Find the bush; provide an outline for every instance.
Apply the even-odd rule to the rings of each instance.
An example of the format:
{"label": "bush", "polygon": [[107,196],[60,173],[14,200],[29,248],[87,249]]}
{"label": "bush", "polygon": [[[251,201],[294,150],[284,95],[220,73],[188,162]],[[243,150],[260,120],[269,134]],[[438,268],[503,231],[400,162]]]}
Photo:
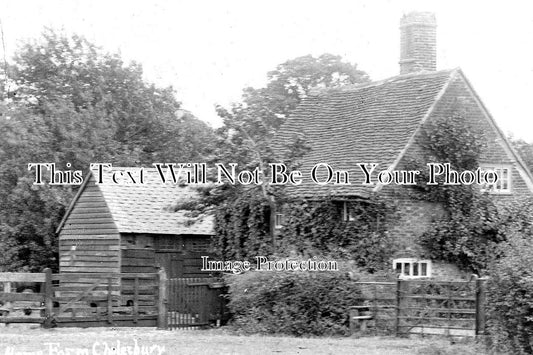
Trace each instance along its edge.
{"label": "bush", "polygon": [[495,352],[500,353],[508,352],[515,354],[533,354],[533,243],[530,236],[523,236],[515,233],[501,248],[503,255],[490,269],[490,276],[487,286],[487,298],[488,312],[487,329],[489,333],[490,345]]}
{"label": "bush", "polygon": [[265,272],[255,271],[240,275],[227,276],[227,282],[229,286],[229,308],[233,315],[233,324],[239,329],[248,333],[280,333],[299,336],[304,335],[347,335],[349,330],[349,306],[355,305],[360,293],[358,286],[352,278],[343,273],[335,272]]}

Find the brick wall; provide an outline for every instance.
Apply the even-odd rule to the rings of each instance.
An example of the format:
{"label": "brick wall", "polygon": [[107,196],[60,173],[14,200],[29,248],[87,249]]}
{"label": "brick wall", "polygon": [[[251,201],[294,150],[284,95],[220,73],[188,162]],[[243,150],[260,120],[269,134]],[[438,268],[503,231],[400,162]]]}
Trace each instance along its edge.
{"label": "brick wall", "polygon": [[432,71],[436,71],[436,24],[435,15],[431,13],[419,12],[412,12],[402,17],[400,24],[400,45],[401,49],[400,56],[400,74],[404,74],[411,73],[423,70]]}
{"label": "brick wall", "polygon": [[432,261],[432,278],[441,281],[453,280],[464,279],[468,280],[472,274],[461,270],[455,265],[447,263]]}

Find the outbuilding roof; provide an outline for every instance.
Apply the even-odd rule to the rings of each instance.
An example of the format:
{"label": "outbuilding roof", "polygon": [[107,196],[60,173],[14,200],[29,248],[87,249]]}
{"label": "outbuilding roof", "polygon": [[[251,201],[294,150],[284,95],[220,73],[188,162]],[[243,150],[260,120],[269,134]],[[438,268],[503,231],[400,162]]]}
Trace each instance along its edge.
{"label": "outbuilding roof", "polygon": [[124,168],[114,167],[110,170],[103,172],[103,184],[96,184],[94,171],[87,178],[72,202],[59,227],[58,232],[67,219],[76,202],[87,186],[95,186],[101,193],[117,228],[120,233],[135,233],[209,235],[214,235],[214,217],[207,214],[194,215],[190,210],[182,209],[174,210],[185,203],[193,202],[198,198],[198,194],[194,186],[183,183],[174,184],[162,182],[156,169],[150,168],[144,168],[144,184],[116,184],[112,182],[111,175],[116,172],[137,170],[140,168]]}

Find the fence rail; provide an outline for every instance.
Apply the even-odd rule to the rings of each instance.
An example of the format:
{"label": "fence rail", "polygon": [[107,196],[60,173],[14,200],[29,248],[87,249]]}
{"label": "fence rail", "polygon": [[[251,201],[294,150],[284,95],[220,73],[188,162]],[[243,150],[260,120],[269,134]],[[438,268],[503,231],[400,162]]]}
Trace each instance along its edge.
{"label": "fence rail", "polygon": [[47,268],[44,273],[0,273],[0,284],[2,288],[0,294],[0,323],[41,323],[44,327],[59,326],[76,326],[135,325],[153,326],[158,325],[160,300],[161,282],[165,282],[164,271],[157,273],[74,273],[53,274]]}
{"label": "fence rail", "polygon": [[397,336],[409,334],[437,334],[471,336],[476,336],[484,333],[485,323],[485,279],[475,277],[469,281],[402,280],[400,279],[395,282],[357,282],[361,289],[361,296],[357,303],[350,310],[350,327],[352,331],[366,331],[370,325],[375,332],[394,332]]}
{"label": "fence rail", "polygon": [[[74,326],[78,327],[119,325],[136,326],[156,326],[161,329],[206,326],[212,323],[220,324],[225,304],[222,295],[223,285],[218,279],[192,278],[167,279],[166,273],[163,269],[156,273],[70,273],[52,274],[48,268],[44,273],[0,273],[0,323],[40,323],[44,327],[59,326],[63,327]],[[21,292],[26,287],[28,292]]]}
{"label": "fence rail", "polygon": [[[164,329],[170,328],[199,327],[221,323],[225,312],[224,284],[217,278],[184,278],[168,279],[164,270],[154,273],[71,273],[53,274],[48,268],[42,273],[0,273],[0,323],[40,323],[43,327],[60,326],[104,326],[108,325],[153,326]],[[485,322],[485,279],[476,278],[469,281],[442,282],[430,280],[398,280],[394,282],[358,282],[362,294],[349,311],[351,331],[364,330],[371,326],[375,332],[384,329],[397,335],[414,334],[478,335],[484,334]]]}

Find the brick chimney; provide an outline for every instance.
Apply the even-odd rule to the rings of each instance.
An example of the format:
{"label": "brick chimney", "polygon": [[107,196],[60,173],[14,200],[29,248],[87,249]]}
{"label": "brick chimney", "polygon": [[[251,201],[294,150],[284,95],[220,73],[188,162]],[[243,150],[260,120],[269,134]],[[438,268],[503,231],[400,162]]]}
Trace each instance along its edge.
{"label": "brick chimney", "polygon": [[400,74],[405,74],[422,71],[436,71],[436,21],[434,13],[424,12],[411,12],[402,17],[400,23],[401,39],[400,68]]}

